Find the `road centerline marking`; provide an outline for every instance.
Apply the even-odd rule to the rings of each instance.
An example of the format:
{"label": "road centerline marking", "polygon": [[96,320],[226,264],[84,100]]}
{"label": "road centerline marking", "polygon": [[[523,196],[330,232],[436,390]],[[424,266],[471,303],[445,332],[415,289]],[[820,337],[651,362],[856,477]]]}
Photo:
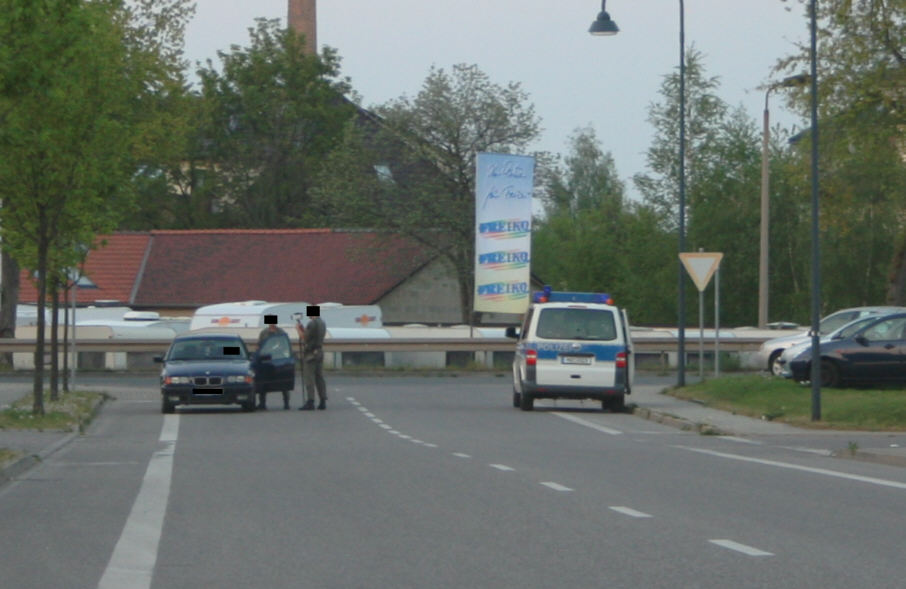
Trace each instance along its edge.
{"label": "road centerline marking", "polygon": [[726,539],[712,539],[708,542],[722,547],[751,556],[773,556],[774,554],[757,548]]}
{"label": "road centerline marking", "polygon": [[649,518],[653,517],[652,515],[639,511],[633,509],[625,506],[610,506],[609,509],[614,511],[631,517],[638,518]]}
{"label": "road centerline marking", "polygon": [[511,467],[505,465],[499,464],[489,464],[490,467],[493,468],[503,471],[515,471],[515,469]]}
{"label": "road centerline marking", "polygon": [[573,489],[555,482],[541,482],[540,484],[553,490],[563,492],[569,492],[575,490]]}

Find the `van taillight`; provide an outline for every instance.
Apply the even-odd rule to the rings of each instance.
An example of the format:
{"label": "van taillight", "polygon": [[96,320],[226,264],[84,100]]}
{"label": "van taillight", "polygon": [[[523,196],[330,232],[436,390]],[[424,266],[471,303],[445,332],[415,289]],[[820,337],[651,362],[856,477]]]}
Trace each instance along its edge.
{"label": "van taillight", "polygon": [[537,350],[526,350],[526,366],[535,366],[537,362]]}
{"label": "van taillight", "polygon": [[627,352],[618,352],[616,356],[616,360],[615,365],[618,368],[627,368]]}

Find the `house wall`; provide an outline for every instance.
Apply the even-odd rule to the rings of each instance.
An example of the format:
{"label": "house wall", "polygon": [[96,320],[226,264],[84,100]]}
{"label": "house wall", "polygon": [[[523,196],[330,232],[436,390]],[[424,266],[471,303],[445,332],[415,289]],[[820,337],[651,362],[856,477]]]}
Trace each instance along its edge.
{"label": "house wall", "polygon": [[375,303],[381,307],[384,324],[418,323],[432,324],[462,324],[459,297],[459,289],[452,264],[441,258],[437,258],[421,269],[404,282],[396,287]]}
{"label": "house wall", "polygon": [[[452,264],[442,258],[437,258],[375,303],[381,307],[384,324],[424,323],[429,325],[444,324],[463,324],[460,309],[459,287]],[[522,315],[497,313],[481,313],[476,325],[517,325],[521,323]],[[532,288],[539,291],[543,286],[533,279]]]}

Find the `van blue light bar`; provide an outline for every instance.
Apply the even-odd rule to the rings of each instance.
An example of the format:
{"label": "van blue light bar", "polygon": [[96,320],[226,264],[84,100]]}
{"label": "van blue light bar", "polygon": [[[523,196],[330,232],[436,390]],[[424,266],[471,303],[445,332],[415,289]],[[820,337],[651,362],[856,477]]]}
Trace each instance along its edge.
{"label": "van blue light bar", "polygon": [[613,304],[613,300],[608,293],[574,292],[554,291],[547,285],[543,291],[537,291],[533,293],[533,302],[537,303],[544,302],[572,302],[583,303],[606,304]]}

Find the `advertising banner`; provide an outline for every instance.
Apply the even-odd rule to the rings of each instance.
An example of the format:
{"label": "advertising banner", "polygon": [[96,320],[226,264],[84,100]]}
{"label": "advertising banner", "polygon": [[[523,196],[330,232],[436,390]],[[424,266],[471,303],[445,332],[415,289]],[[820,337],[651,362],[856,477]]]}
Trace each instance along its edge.
{"label": "advertising banner", "polygon": [[476,251],[474,311],[523,314],[528,308],[530,297],[530,259],[534,157],[503,154],[479,153],[476,160]]}

